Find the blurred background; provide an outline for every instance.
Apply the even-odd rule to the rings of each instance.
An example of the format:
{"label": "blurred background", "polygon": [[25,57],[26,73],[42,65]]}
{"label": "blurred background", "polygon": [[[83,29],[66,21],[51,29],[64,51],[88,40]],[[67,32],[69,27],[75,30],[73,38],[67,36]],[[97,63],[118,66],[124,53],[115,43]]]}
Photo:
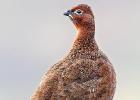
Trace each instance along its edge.
{"label": "blurred background", "polygon": [[65,55],[67,54],[72,45],[73,40],[76,32],[75,28],[72,23],[67,17],[63,16],[63,12],[78,4],[83,3],[89,4],[92,8],[94,12],[95,16],[96,24],[96,40],[100,47],[106,54],[109,57],[115,68],[117,76],[117,87],[115,95],[114,100],[140,100],[140,36],[140,0],[63,0],[1,0],[0,3],[0,100],[29,100],[32,94],[38,85],[43,74],[55,63]]}

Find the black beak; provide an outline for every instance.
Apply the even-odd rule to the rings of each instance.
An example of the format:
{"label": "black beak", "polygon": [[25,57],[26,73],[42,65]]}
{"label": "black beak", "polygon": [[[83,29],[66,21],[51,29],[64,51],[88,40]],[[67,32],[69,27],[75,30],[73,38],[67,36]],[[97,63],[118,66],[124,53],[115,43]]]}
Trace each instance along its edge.
{"label": "black beak", "polygon": [[69,15],[73,13],[71,12],[73,11],[69,10],[63,14],[66,16],[70,16]]}

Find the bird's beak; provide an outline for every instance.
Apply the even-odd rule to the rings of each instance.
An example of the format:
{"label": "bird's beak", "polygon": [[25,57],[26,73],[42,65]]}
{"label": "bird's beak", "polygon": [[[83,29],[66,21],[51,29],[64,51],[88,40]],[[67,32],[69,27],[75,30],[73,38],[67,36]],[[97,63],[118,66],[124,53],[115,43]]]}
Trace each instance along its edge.
{"label": "bird's beak", "polygon": [[68,16],[73,22],[73,19],[72,12],[73,14],[72,10],[69,10],[63,14],[66,16]]}
{"label": "bird's beak", "polygon": [[63,14],[66,16],[69,16],[73,13],[71,12],[73,11],[69,10]]}

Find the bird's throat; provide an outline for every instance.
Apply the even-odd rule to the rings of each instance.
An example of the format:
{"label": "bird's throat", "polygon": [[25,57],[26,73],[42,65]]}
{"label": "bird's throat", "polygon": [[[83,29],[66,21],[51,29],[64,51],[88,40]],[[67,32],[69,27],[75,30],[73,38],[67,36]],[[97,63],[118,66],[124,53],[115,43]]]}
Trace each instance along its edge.
{"label": "bird's throat", "polygon": [[73,47],[73,48],[77,49],[75,48],[80,48],[83,49],[81,48],[86,49],[97,50],[98,48],[98,46],[97,45],[94,37],[95,31],[92,27],[92,29],[87,27],[88,28],[79,28],[77,31],[76,37],[74,42]]}

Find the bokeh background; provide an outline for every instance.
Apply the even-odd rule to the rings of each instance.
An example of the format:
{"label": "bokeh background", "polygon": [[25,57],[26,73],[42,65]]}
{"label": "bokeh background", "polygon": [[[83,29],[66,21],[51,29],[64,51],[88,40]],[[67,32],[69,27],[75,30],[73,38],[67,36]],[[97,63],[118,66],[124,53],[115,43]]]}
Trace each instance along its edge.
{"label": "bokeh background", "polygon": [[90,5],[94,11],[96,23],[96,39],[100,47],[107,55],[110,59],[113,64],[114,64],[117,76],[117,87],[114,100],[140,100],[140,0],[0,0],[0,100],[30,100],[30,97],[38,85],[42,76],[51,66],[68,53],[68,51],[71,47],[76,31],[71,21],[63,15],[63,11],[64,12],[73,6],[81,3],[85,3]]}

